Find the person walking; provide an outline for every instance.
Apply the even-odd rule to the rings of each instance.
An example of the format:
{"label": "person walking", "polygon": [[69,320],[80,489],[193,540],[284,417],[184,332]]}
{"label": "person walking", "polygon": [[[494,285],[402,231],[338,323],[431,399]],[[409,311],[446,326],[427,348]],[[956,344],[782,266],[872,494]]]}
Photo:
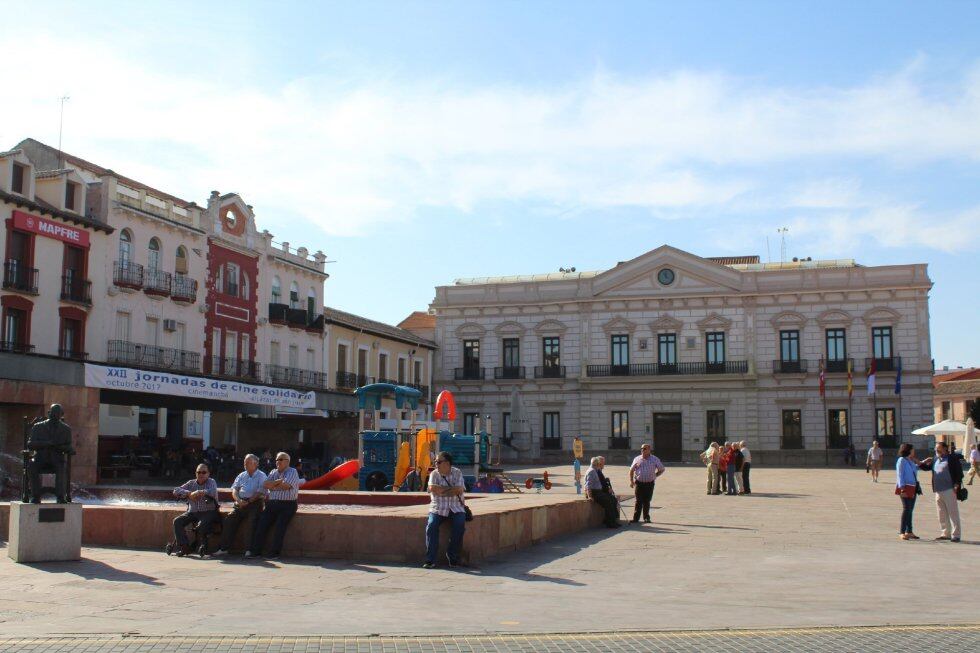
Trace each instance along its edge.
{"label": "person walking", "polygon": [[900,526],[900,540],[916,540],[921,539],[913,533],[912,519],[917,495],[919,491],[917,478],[918,462],[915,457],[913,445],[904,442],[900,447],[896,464],[896,483],[895,494],[901,497],[902,511]]}
{"label": "person walking", "polygon": [[745,441],[740,441],[740,450],[743,456],[742,471],[742,494],[751,494],[750,483],[751,453]]}
{"label": "person walking", "polygon": [[968,485],[972,485],[975,476],[980,475],[980,451],[978,448],[977,444],[971,445],[970,458],[970,468]]}
{"label": "person walking", "polygon": [[720,451],[717,442],[711,442],[707,449],[701,455],[702,462],[706,465],[707,473],[707,495],[715,495],[720,494],[719,487],[719,473]]}
{"label": "person walking", "polygon": [[872,446],[868,451],[866,461],[866,465],[870,471],[873,483],[877,483],[883,460],[883,451],[879,445],[878,441],[874,439]]}
{"label": "person walking", "polygon": [[935,540],[948,540],[954,542],[959,542],[961,537],[961,528],[957,497],[962,485],[963,475],[961,457],[958,453],[951,452],[948,444],[944,442],[937,442],[935,449],[935,456],[927,458],[919,464],[919,468],[925,471],[932,471],[932,486],[935,497],[941,533]]}
{"label": "person walking", "polygon": [[640,453],[633,461],[629,470],[629,486],[635,490],[635,501],[633,517],[630,523],[638,523],[642,512],[643,519],[647,524],[651,521],[650,510],[656,479],[665,472],[665,468],[660,459],[652,454],[652,448],[650,444],[642,444]]}

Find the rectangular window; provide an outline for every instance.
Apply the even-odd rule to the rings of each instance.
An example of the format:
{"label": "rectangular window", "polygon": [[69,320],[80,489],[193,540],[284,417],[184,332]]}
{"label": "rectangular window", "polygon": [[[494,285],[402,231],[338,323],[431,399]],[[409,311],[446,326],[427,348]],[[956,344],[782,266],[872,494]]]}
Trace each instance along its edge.
{"label": "rectangular window", "polygon": [[250,338],[250,334],[241,334],[240,349],[240,358],[245,361],[251,361]]}
{"label": "rectangular window", "polygon": [[381,380],[387,380],[387,369],[388,355],[384,353],[380,353],[378,360],[378,371],[377,376],[379,382],[384,382]]}
{"label": "rectangular window", "polygon": [[519,343],[519,339],[515,338],[507,338],[502,340],[503,356],[503,368],[513,369],[520,366]]}
{"label": "rectangular window", "polygon": [[289,297],[289,304],[290,308],[295,309],[300,309],[299,301],[299,297],[298,288],[294,283],[290,290]]}
{"label": "rectangular window", "polygon": [[803,449],[802,428],[802,412],[798,409],[782,410],[782,436],[781,449]]}
{"label": "rectangular window", "polygon": [[799,362],[800,358],[799,353],[799,330],[786,330],[780,332],[780,360],[785,363]]}
{"label": "rectangular window", "polygon": [[233,263],[228,263],[225,278],[225,294],[235,297],[239,297],[239,267]]}
{"label": "rectangular window", "polygon": [[234,331],[225,331],[224,337],[225,353],[225,357],[230,360],[238,360],[238,333]]}
{"label": "rectangular window", "polygon": [[13,192],[20,194],[26,194],[25,179],[26,166],[15,162],[13,163],[11,188]]}
{"label": "rectangular window", "polygon": [[397,362],[397,383],[400,385],[404,385],[406,382],[406,367],[407,361],[403,358],[399,358]]}
{"label": "rectangular window", "polygon": [[543,412],[542,445],[542,449],[561,449],[560,416],[559,412]]}
{"label": "rectangular window", "polygon": [[81,338],[83,330],[80,321],[67,318],[62,318],[59,349],[62,356],[71,357],[77,357],[82,353],[81,348]]}
{"label": "rectangular window", "polygon": [[3,339],[6,348],[16,348],[27,344],[26,323],[26,313],[22,310],[6,307],[4,310]]}
{"label": "rectangular window", "polygon": [[849,443],[849,424],[848,411],[845,409],[830,409],[828,412],[829,447],[841,449],[847,447]]}
{"label": "rectangular window", "polygon": [[837,328],[825,330],[826,349],[827,371],[832,372],[846,372],[847,368],[846,361],[847,357],[846,346],[846,334],[845,329]]}
{"label": "rectangular window", "polygon": [[77,184],[68,180],[66,183],[65,204],[65,209],[73,211],[76,210],[76,198]]}
{"label": "rectangular window", "polygon": [[368,367],[367,360],[368,350],[364,349],[359,349],[358,352],[357,369],[358,381],[358,385],[364,385],[367,383],[366,378],[368,374]]}
{"label": "rectangular window", "polygon": [[547,369],[554,369],[559,367],[561,363],[560,352],[560,337],[544,337],[542,340],[542,348],[543,346],[542,359],[543,367]]}
{"label": "rectangular window", "polygon": [[658,335],[658,362],[661,372],[668,372],[676,369],[677,361],[677,337],[675,333],[664,333]]}
{"label": "rectangular window", "polygon": [[465,340],[463,343],[463,367],[465,378],[477,378],[480,371],[480,340]]}
{"label": "rectangular window", "polygon": [[116,313],[115,328],[115,340],[124,341],[128,342],[131,338],[130,322],[130,313],[121,311]]}
{"label": "rectangular window", "polygon": [[306,364],[306,369],[311,372],[316,371],[316,357],[314,349],[307,349]]}
{"label": "rectangular window", "polygon": [[501,437],[502,441],[506,442],[510,442],[512,439],[510,424],[511,418],[511,412],[504,412],[502,415],[502,426]]}
{"label": "rectangular window", "polygon": [[612,449],[629,449],[629,415],[628,411],[611,411],[611,434],[609,447]]}
{"label": "rectangular window", "polygon": [[347,362],[348,348],[346,344],[338,344],[337,349],[337,359],[336,363],[337,371],[343,373],[347,371]]}
{"label": "rectangular window", "polygon": [[872,327],[872,347],[873,357],[877,359],[891,359],[893,355],[892,350],[892,327]]}
{"label": "rectangular window", "polygon": [[280,348],[280,343],[276,341],[272,341],[270,344],[270,363],[275,366],[279,366],[281,361]]}
{"label": "rectangular window", "polygon": [[476,423],[480,413],[472,412],[463,413],[463,435],[475,435]]}
{"label": "rectangular window", "polygon": [[724,369],[725,359],[725,332],[708,332],[706,335],[706,360],[709,371],[720,371]]}
{"label": "rectangular window", "polygon": [[414,361],[414,382],[417,386],[422,384],[422,361]]}
{"label": "rectangular window", "polygon": [[294,344],[289,345],[288,352],[288,366],[291,368],[296,369],[299,367],[298,354],[298,346]]}
{"label": "rectangular window", "polygon": [[896,417],[894,408],[876,408],[876,418],[875,433],[881,447],[892,448],[897,447],[896,436]]}
{"label": "rectangular window", "polygon": [[160,323],[158,319],[147,317],[145,325],[145,344],[156,346],[160,344]]}
{"label": "rectangular window", "polygon": [[706,412],[706,443],[715,442],[722,444],[725,442],[726,434],[726,426],[725,411],[721,410],[710,410]]}
{"label": "rectangular window", "polygon": [[611,359],[612,373],[627,374],[629,363],[629,335],[623,334],[611,335]]}

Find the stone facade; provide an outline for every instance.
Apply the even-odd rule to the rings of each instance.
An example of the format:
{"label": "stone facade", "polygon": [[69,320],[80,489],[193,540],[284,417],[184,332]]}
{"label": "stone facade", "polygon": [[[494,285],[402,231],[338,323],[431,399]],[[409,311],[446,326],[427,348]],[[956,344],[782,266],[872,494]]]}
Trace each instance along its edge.
{"label": "stone facade", "polygon": [[[606,271],[467,280],[438,288],[431,309],[436,317],[436,386],[454,389],[460,413],[493,418],[496,434],[504,435],[503,422],[511,411],[514,388],[525,406],[529,432],[513,432],[512,460],[569,460],[573,435],[583,438],[587,456],[600,454],[626,460],[646,440],[667,459],[694,461],[710,439],[747,440],[758,463],[823,464],[830,450],[852,442],[859,450],[877,436],[893,447],[904,433],[931,420],[932,399],[928,296],[931,285],[925,264],[867,267],[848,261],[809,261],[765,265],[753,256],[738,260],[706,259],[665,245]],[[829,352],[828,330],[838,330],[846,351]],[[866,370],[875,358],[877,393],[868,396]],[[558,359],[545,360],[545,337],[559,346]],[[830,410],[846,410],[840,430],[830,425]],[[848,398],[846,360],[852,360],[853,394]],[[820,396],[820,366],[826,366],[826,400]],[[467,430],[471,418],[461,417],[456,428]],[[894,393],[899,368],[902,375],[900,396]],[[479,347],[478,363],[472,360],[472,346]]]}

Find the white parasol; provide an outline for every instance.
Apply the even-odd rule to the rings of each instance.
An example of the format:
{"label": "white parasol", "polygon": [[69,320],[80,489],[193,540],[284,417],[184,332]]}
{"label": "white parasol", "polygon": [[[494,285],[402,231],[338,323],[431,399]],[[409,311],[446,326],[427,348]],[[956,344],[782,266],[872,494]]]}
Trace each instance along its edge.
{"label": "white parasol", "polygon": [[911,431],[913,435],[942,438],[945,441],[962,438],[964,442],[968,444],[977,441],[978,433],[973,424],[972,419],[965,424],[956,420],[949,419]]}
{"label": "white parasol", "polygon": [[963,444],[961,451],[963,455],[967,457],[969,456],[972,445],[976,444],[980,438],[980,430],[974,428],[974,424],[972,418],[968,418],[965,425],[966,427],[964,435]]}

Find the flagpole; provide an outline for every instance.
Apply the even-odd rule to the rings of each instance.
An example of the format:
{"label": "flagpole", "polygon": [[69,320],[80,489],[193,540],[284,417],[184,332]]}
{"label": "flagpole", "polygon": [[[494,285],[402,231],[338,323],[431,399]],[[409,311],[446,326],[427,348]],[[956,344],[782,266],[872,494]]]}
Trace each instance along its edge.
{"label": "flagpole", "polygon": [[[849,422],[853,423],[853,394],[852,371],[852,363],[849,358],[847,361],[847,380],[848,402],[848,408]],[[849,423],[849,432],[848,434],[849,444],[853,444],[854,430],[851,428]]]}
{"label": "flagpole", "polygon": [[829,468],[829,421],[825,391],[823,394],[823,408],[825,427],[825,466]]}
{"label": "flagpole", "polygon": [[902,365],[901,358],[899,358],[898,365],[898,369],[894,391],[898,399],[898,414],[896,420],[896,448],[899,444],[899,434],[901,434],[902,410],[901,378],[902,376]]}

